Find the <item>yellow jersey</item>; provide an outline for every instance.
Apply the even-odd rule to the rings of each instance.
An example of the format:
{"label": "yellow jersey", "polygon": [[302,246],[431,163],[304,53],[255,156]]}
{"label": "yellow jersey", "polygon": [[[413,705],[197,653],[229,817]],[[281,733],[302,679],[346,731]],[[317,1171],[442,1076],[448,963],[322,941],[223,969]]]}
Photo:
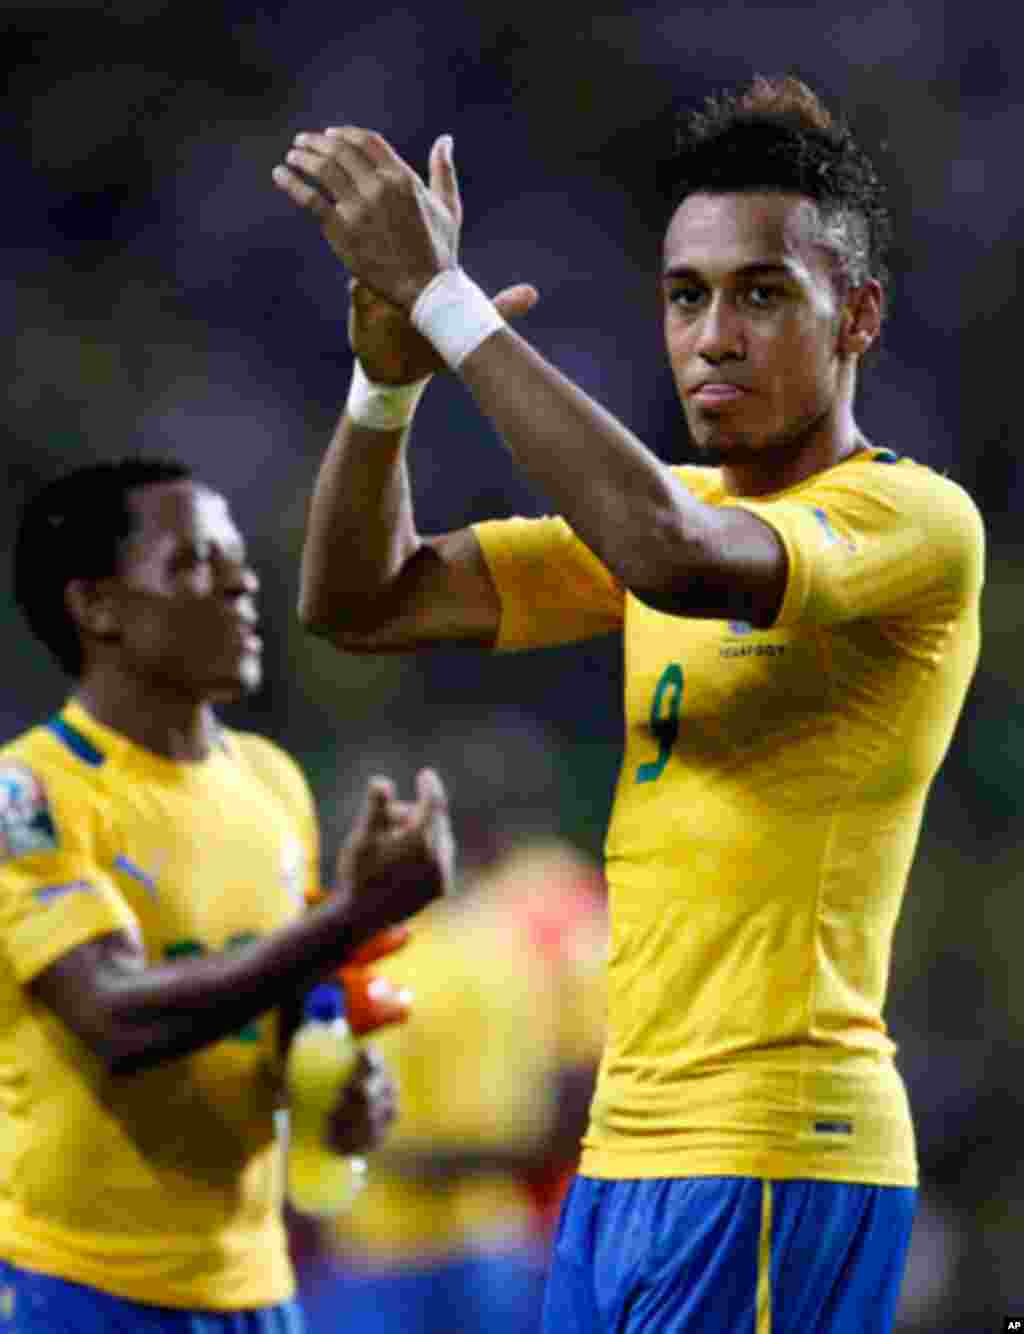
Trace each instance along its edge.
{"label": "yellow jersey", "polygon": [[625,748],[606,845],[610,914],[609,1029],[581,1165],[584,1174],[613,1178],[728,1174],[905,1185],[917,1182],[911,1117],[883,1016],[892,938],[931,782],[945,754],[977,660],[984,543],[979,511],[961,488],[930,469],[873,448],[782,492],[752,501],[727,494],[719,469],[686,466],[673,471],[706,504],[743,506],[772,526],[785,548],[789,570],[783,604],[772,628],[662,614],[628,594],[560,518],[493,521],[474,528],[502,603],[498,649],[548,646],[619,628],[624,642]]}
{"label": "yellow jersey", "polygon": [[303,777],[289,756],[258,736],[223,729],[219,744],[202,763],[177,763],[149,752],[97,722],[74,700],[50,723],[32,729],[0,750],[0,1254],[11,1262],[134,1300],[182,1308],[230,1309],[275,1304],[293,1294],[293,1278],[281,1216],[281,1163],[273,1126],[279,1087],[276,1017],[265,1014],[230,1038],[138,1074],[110,1076],[88,1049],[26,988],[37,974],[81,943],[118,929],[136,934],[152,964],[243,946],[297,918],[318,868],[318,836],[312,800]]}

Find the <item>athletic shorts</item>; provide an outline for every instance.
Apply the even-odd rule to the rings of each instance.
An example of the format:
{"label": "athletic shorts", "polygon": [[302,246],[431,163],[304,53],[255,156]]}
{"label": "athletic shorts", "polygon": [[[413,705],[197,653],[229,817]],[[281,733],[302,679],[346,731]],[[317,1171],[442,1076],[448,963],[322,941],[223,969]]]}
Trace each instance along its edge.
{"label": "athletic shorts", "polygon": [[251,1310],[227,1311],[189,1310],[139,1303],[108,1294],[99,1289],[17,1267],[0,1259],[0,1334],[306,1334],[299,1305],[293,1302]]}
{"label": "athletic shorts", "polygon": [[302,1293],[309,1334],[537,1334],[543,1297],[544,1274],[543,1257],[524,1250],[486,1252],[390,1269],[361,1268],[338,1263],[304,1274]]}
{"label": "athletic shorts", "polygon": [[915,1189],[801,1180],[764,1180],[740,1177],[703,1177],[619,1181],[577,1177],[563,1203],[544,1306],[543,1334],[790,1334],[891,1334],[916,1202]]}

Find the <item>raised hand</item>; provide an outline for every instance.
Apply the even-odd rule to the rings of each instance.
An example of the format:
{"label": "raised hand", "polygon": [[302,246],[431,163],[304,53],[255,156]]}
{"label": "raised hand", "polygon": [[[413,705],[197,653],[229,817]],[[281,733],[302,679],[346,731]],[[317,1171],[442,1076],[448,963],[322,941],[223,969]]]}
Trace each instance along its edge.
{"label": "raised hand", "polygon": [[[431,343],[420,334],[410,322],[407,312],[354,278],[350,284],[350,305],[348,332],[351,348],[370,380],[380,384],[408,384],[447,367]],[[516,284],[504,289],[493,298],[495,305],[505,319],[511,320],[526,314],[538,301],[538,292],[529,284]]]}
{"label": "raised hand", "polygon": [[429,188],[378,133],[350,126],[297,134],[284,162],[273,169],[273,180],[280,189],[317,219],[330,246],[354,276],[403,309],[410,309],[421,291],[440,271],[457,266],[462,207],[449,136],[438,138],[431,151]]}
{"label": "raised hand", "polygon": [[416,801],[408,802],[398,799],[393,782],[383,777],[370,780],[363,805],[336,859],[337,884],[348,887],[359,915],[379,929],[400,922],[453,889],[455,872],[455,847],[444,786],[435,771],[424,768],[416,777]]}

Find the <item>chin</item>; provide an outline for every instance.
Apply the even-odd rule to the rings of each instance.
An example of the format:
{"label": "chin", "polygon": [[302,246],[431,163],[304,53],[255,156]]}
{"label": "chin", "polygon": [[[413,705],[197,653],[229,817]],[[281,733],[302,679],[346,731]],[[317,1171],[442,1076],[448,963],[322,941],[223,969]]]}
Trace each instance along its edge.
{"label": "chin", "polygon": [[247,660],[239,665],[233,673],[214,679],[207,684],[206,694],[211,703],[229,704],[257,692],[263,683],[262,665],[257,661]]}
{"label": "chin", "polygon": [[754,456],[760,452],[757,445],[744,435],[722,431],[706,431],[694,437],[694,444],[701,454],[712,454],[723,459],[731,459],[735,461]]}

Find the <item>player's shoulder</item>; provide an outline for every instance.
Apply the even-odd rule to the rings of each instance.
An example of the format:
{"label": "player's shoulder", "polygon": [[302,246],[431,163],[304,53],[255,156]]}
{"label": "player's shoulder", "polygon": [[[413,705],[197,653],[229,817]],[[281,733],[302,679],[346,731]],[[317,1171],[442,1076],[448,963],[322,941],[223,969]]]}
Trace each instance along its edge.
{"label": "player's shoulder", "polygon": [[30,727],[0,746],[0,770],[15,769],[29,770],[55,788],[74,790],[81,789],[82,796],[95,789],[90,780],[103,762],[103,756],[84,738],[63,727],[59,716]]}
{"label": "player's shoulder", "polygon": [[73,748],[61,737],[56,720],[31,727],[0,746],[0,860],[48,850],[57,846],[59,829],[73,825],[80,834],[103,819],[103,795],[91,779],[97,767],[93,757],[76,756]]}
{"label": "player's shoulder", "polygon": [[886,508],[895,516],[904,515],[931,532],[945,531],[972,545],[982,545],[984,533],[984,525],[978,506],[966,488],[947,474],[911,457],[899,455],[887,449],[874,449],[869,456],[855,459],[824,472],[810,482],[810,490],[855,501],[858,497],[870,504]]}
{"label": "player's shoulder", "polygon": [[888,449],[873,449],[866,455],[842,464],[819,475],[820,482],[827,486],[904,497],[910,504],[917,498],[927,498],[977,513],[977,507],[968,491],[948,474],[914,458]]}
{"label": "player's shoulder", "polygon": [[301,766],[283,747],[260,733],[230,729],[224,729],[229,749],[239,760],[254,780],[269,788],[291,805],[309,806],[312,801],[309,785]]}

